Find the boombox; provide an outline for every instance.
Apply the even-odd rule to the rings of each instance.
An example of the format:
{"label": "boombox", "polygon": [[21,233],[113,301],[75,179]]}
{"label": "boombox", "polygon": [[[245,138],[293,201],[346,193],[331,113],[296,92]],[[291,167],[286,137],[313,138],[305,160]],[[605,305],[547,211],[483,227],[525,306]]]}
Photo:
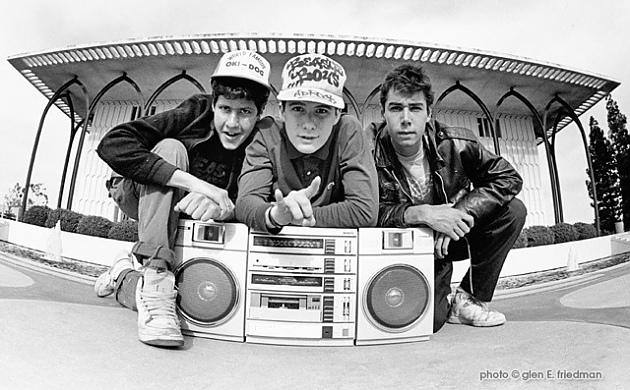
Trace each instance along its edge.
{"label": "boombox", "polygon": [[336,229],[285,227],[280,234],[274,235],[254,232],[250,234],[248,255],[246,321],[246,340],[261,343],[299,345],[354,345],[356,311],[357,229]]}
{"label": "boombox", "polygon": [[380,228],[338,229],[286,227],[277,235],[250,231],[244,224],[206,223],[183,219],[179,224],[175,250],[178,263],[175,272],[178,291],[177,306],[184,333],[209,338],[270,344],[301,345],[353,345],[391,343],[425,340],[433,333],[433,235],[429,229],[384,229]]}
{"label": "boombox", "polygon": [[178,264],[175,270],[176,284],[178,290],[177,307],[180,316],[183,334],[235,341],[244,341],[244,315],[248,233],[248,226],[241,224],[206,223],[190,220],[180,220],[174,249]]}

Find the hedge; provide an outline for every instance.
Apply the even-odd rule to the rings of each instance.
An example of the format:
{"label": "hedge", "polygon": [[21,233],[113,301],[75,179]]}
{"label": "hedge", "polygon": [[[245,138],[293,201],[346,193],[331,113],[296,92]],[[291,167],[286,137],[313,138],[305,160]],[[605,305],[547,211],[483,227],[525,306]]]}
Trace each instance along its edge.
{"label": "hedge", "polygon": [[577,240],[582,240],[597,237],[597,231],[594,225],[595,224],[589,224],[581,222],[578,222],[573,225],[576,230],[578,234]]}
{"label": "hedge", "polygon": [[57,221],[60,221],[61,230],[74,233],[75,232],[80,220],[83,216],[82,214],[72,211],[60,208],[59,209],[51,210],[48,215],[46,222],[45,227],[51,228],[56,225]]}
{"label": "hedge", "polygon": [[575,241],[578,239],[578,232],[572,224],[564,223],[558,223],[558,224],[551,226],[550,229],[553,232],[554,240],[553,242],[557,244],[560,243]]}
{"label": "hedge", "polygon": [[33,206],[27,210],[24,214],[21,222],[44,227],[46,223],[48,216],[51,210],[48,206]]}
{"label": "hedge", "polygon": [[524,229],[525,233],[527,237],[527,247],[532,247],[553,244],[554,242],[554,235],[550,228],[544,226],[536,225]]}
{"label": "hedge", "polygon": [[109,232],[114,224],[113,222],[105,218],[98,216],[84,216],[80,221],[76,229],[76,233],[99,237],[107,238]]}
{"label": "hedge", "polygon": [[134,242],[138,240],[138,226],[137,221],[131,220],[127,220],[116,223],[114,223],[107,235],[108,238],[117,240]]}

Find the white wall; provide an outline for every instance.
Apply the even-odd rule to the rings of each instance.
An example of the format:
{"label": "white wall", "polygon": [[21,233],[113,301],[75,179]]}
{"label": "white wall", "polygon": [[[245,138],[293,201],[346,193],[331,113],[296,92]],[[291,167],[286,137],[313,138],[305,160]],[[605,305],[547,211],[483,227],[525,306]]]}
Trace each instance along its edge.
{"label": "white wall", "polygon": [[[501,134],[499,145],[501,155],[513,165],[523,178],[523,189],[517,197],[522,200],[529,210],[526,222],[526,226],[547,224],[543,202],[542,193],[543,180],[541,176],[540,163],[534,133],[532,120],[530,116],[522,115],[512,115],[500,114],[495,117],[500,121]],[[491,137],[483,137],[479,134],[477,119],[484,118],[483,113],[457,110],[437,110],[434,114],[435,119],[450,125],[467,128],[473,131],[487,149],[494,151],[493,141]]]}
{"label": "white wall", "polygon": [[[0,219],[0,240],[45,252],[52,258],[55,252],[63,256],[75,259],[109,266],[116,256],[122,251],[130,251],[134,243],[107,239],[59,231],[9,220]],[[518,275],[559,268],[572,265],[577,266],[582,263],[630,251],[630,232],[566,243],[528,248],[513,249],[509,253],[501,273],[500,277]],[[463,277],[469,265],[469,260],[454,262],[454,267],[452,281],[457,283]]]}
{"label": "white wall", "polygon": [[[137,102],[103,101],[96,108],[92,125],[88,128],[90,133],[86,136],[78,174],[73,205],[73,210],[87,215],[97,215],[116,221],[117,207],[108,195],[104,182],[111,177],[112,171],[97,155],[96,149],[101,139],[107,131],[118,124],[131,120],[132,111]],[[160,112],[173,107],[180,101],[172,100],[155,101],[156,112]]]}
{"label": "white wall", "polygon": [[66,232],[52,228],[46,228],[14,221],[0,219],[0,240],[44,252],[51,261],[61,256],[101,265],[110,266],[117,256],[123,251],[130,252],[134,242],[120,241]]}

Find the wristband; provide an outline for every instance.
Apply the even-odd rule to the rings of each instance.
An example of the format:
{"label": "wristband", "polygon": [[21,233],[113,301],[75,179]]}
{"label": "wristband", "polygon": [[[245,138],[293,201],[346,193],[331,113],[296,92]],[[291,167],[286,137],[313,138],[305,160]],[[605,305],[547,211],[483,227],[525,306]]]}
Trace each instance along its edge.
{"label": "wristband", "polygon": [[271,214],[271,209],[272,211],[273,206],[267,209],[267,217],[270,225],[274,228],[282,228],[282,225],[275,221]]}

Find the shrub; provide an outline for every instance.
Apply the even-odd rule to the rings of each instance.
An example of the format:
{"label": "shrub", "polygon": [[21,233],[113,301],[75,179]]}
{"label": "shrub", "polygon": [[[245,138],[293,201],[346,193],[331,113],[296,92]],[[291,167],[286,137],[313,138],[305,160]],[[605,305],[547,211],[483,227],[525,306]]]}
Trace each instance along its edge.
{"label": "shrub", "polygon": [[61,230],[68,232],[75,232],[78,224],[83,215],[66,209],[58,208],[60,209],[51,210],[48,215],[45,226],[51,228],[55,226],[58,220],[59,222],[60,220]]}
{"label": "shrub", "polygon": [[532,226],[524,229],[527,239],[527,247],[532,247],[553,244],[554,242],[554,234],[549,228],[545,226]]}
{"label": "shrub", "polygon": [[76,233],[99,237],[107,238],[109,232],[113,225],[113,222],[105,218],[98,216],[84,216],[80,221],[76,229]]}
{"label": "shrub", "polygon": [[512,248],[523,248],[528,246],[528,242],[527,233],[525,230],[522,230],[519,235],[514,244]]}
{"label": "shrub", "polygon": [[554,243],[561,243],[574,241],[578,239],[578,232],[572,224],[564,223],[559,223],[550,227],[550,228],[553,233],[554,239]]}
{"label": "shrub", "polygon": [[51,210],[48,206],[33,206],[25,212],[21,222],[44,227],[46,225],[46,221]]}
{"label": "shrub", "polygon": [[133,242],[138,241],[138,226],[137,221],[131,220],[126,220],[116,223],[114,223],[109,232],[107,236],[108,238],[118,240],[125,241],[129,241]]}
{"label": "shrub", "polygon": [[576,239],[580,240],[592,238],[597,237],[597,232],[595,227],[594,224],[590,224],[581,222],[578,222],[573,225],[576,230],[578,234],[578,238]]}

